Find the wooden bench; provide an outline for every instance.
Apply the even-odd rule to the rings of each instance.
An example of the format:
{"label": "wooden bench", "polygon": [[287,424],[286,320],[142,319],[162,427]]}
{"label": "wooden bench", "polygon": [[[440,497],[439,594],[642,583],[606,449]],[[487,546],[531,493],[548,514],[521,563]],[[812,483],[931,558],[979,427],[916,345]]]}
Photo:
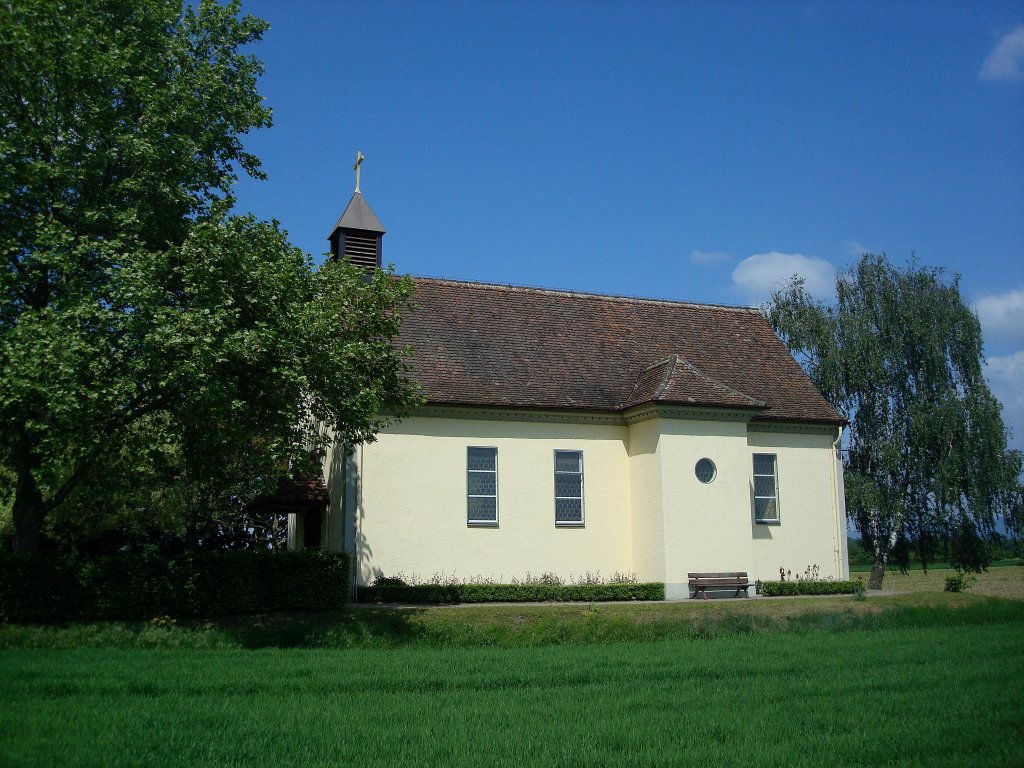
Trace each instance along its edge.
{"label": "wooden bench", "polygon": [[716,573],[688,573],[689,586],[693,591],[694,598],[700,593],[707,599],[706,590],[735,590],[735,597],[739,597],[741,589],[749,598],[748,588],[754,585],[749,582],[747,572],[718,572]]}

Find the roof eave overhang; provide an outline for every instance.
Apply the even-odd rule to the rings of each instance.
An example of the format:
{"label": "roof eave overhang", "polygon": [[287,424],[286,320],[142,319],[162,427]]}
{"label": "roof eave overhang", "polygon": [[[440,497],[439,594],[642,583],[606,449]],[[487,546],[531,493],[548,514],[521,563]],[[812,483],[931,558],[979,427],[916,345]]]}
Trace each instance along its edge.
{"label": "roof eave overhang", "polygon": [[830,422],[798,420],[776,420],[772,421],[762,420],[755,420],[748,423],[747,428],[749,433],[779,433],[827,435],[830,440],[835,440],[836,436],[843,429],[840,425]]}
{"label": "roof eave overhang", "polygon": [[510,406],[506,404],[476,404],[431,401],[409,413],[407,417],[446,418],[503,421],[591,424],[596,425],[627,426],[651,419],[682,419],[718,421],[746,422],[751,429],[758,431],[832,431],[849,423],[844,420],[836,420],[805,418],[782,418],[763,413],[764,407],[754,406],[746,407],[650,402],[619,409],[606,409],[530,406]]}
{"label": "roof eave overhang", "polygon": [[563,407],[536,407],[510,406],[503,404],[474,404],[429,402],[408,415],[435,418],[452,418],[559,423],[579,423],[626,426],[653,418],[674,419],[691,419],[748,422],[762,408],[741,408],[691,404],[646,403],[623,409],[594,409]]}
{"label": "roof eave overhang", "polygon": [[682,419],[716,421],[747,422],[764,408],[756,406],[721,406],[710,404],[671,403],[649,402],[630,407],[621,412],[626,424],[630,425],[652,419]]}

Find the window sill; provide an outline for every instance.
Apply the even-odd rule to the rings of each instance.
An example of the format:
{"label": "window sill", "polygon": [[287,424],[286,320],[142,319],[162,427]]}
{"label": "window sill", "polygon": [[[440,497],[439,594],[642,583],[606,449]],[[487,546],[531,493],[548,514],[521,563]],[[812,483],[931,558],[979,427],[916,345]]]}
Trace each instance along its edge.
{"label": "window sill", "polygon": [[776,526],[781,525],[781,521],[777,519],[755,519],[755,524],[762,525],[771,525]]}
{"label": "window sill", "polygon": [[584,528],[586,523],[582,521],[580,522],[555,522],[555,528]]}
{"label": "window sill", "polygon": [[498,528],[499,526],[498,521],[467,521],[467,527],[474,528]]}

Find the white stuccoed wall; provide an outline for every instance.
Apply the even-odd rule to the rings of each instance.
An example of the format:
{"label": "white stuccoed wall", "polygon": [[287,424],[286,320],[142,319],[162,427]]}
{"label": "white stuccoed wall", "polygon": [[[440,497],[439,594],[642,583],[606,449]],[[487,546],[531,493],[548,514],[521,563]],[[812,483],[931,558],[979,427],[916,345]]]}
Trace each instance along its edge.
{"label": "white stuccoed wall", "polygon": [[[752,516],[749,489],[751,478],[750,454],[747,448],[747,427],[744,421],[708,421],[665,419],[660,421],[665,531],[664,539],[666,598],[688,597],[687,572],[752,571],[753,560],[751,520]],[[695,476],[695,465],[702,458],[708,458],[716,465],[717,473],[712,483],[702,484]]]}
{"label": "white stuccoed wall", "polygon": [[[553,572],[564,578],[600,571],[603,576],[631,570],[629,481],[626,448],[627,427],[414,417],[381,433],[376,442],[358,449],[356,463],[362,486],[357,517],[359,583],[369,583],[378,573],[415,575],[424,580],[440,572],[466,580],[478,575],[501,580]],[[466,454],[468,446],[486,446],[498,448],[498,528],[467,526]],[[555,449],[584,451],[585,528],[554,526],[553,466]],[[361,505],[372,505],[372,515]]]}
{"label": "white stuccoed wall", "polygon": [[665,577],[664,514],[660,422],[656,418],[630,425],[628,433],[628,451],[632,537],[631,556],[632,568],[641,582],[663,582]]}
{"label": "white stuccoed wall", "polygon": [[[332,499],[328,524],[328,547],[350,549],[356,541],[359,583],[369,583],[377,574],[415,576],[425,580],[438,573],[466,580],[481,576],[503,581],[551,571],[566,579],[590,572],[634,572],[640,581],[665,581],[668,598],[686,597],[688,571],[747,571],[753,579],[777,579],[779,566],[801,573],[809,565],[818,564],[821,576],[848,577],[841,485],[836,487],[835,429],[802,427],[784,431],[759,431],[738,419],[649,419],[627,427],[568,423],[544,423],[462,418],[411,417],[382,432],[375,443],[355,448],[346,484],[339,453],[324,462]],[[466,450],[470,445],[498,448],[498,528],[471,527],[466,524]],[[554,525],[553,452],[557,449],[584,451],[585,528],[561,528]],[[752,454],[777,454],[781,525],[755,524],[752,497]],[[700,484],[693,469],[700,458],[711,458],[718,471],[712,484]],[[355,512],[354,526],[344,519],[349,509]]]}
{"label": "white stuccoed wall", "polygon": [[751,453],[775,453],[777,457],[780,525],[755,525],[754,530],[754,564],[752,569],[761,579],[778,579],[780,567],[802,576],[808,566],[818,565],[820,578],[849,579],[848,560],[846,550],[846,525],[844,505],[841,496],[837,497],[836,477],[837,465],[833,444],[837,437],[836,431],[823,429],[796,433],[751,431],[748,440]]}

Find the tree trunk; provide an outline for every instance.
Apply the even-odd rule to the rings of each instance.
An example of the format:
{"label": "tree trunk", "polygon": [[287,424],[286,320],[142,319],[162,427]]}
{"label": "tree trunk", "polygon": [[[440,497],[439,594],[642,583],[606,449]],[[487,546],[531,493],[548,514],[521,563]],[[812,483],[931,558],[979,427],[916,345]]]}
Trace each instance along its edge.
{"label": "tree trunk", "polygon": [[897,542],[902,525],[902,515],[893,515],[891,522],[891,529],[887,538],[881,538],[881,516],[879,510],[873,510],[870,514],[871,537],[875,561],[869,579],[868,588],[874,590],[881,590],[888,557]]}
{"label": "tree trunk", "polygon": [[12,515],[14,524],[13,551],[20,553],[36,553],[39,549],[42,526],[47,512],[43,498],[31,470],[23,466],[18,472]]}
{"label": "tree trunk", "polygon": [[881,590],[886,564],[884,558],[882,559],[876,559],[869,578],[868,588],[874,590]]}

